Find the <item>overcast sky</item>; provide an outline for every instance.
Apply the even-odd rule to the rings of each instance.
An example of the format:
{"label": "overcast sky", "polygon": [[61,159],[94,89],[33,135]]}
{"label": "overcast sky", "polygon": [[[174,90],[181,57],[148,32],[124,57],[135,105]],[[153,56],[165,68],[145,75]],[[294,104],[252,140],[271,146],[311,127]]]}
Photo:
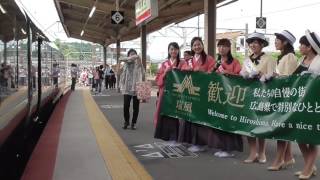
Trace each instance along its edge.
{"label": "overcast sky", "polygon": [[[318,19],[320,7],[320,0],[263,0],[263,16],[267,18],[267,28],[266,33],[272,34],[286,29],[292,32],[298,40],[303,35],[306,29],[310,29],[311,31],[320,32],[320,24]],[[217,27],[219,28],[244,29],[247,22],[249,26],[249,32],[255,31],[255,21],[256,17],[260,16],[260,0],[239,0],[239,1],[227,6],[218,9],[217,14]],[[54,0],[20,0],[24,5],[33,15],[39,23],[41,28],[44,29],[54,38],[66,39],[63,29],[59,23],[55,23],[59,20],[53,1]],[[183,33],[181,29],[175,29],[175,32],[164,27],[161,31],[152,33],[148,37],[149,43],[148,54],[153,58],[157,59],[166,57],[167,53],[167,45],[169,42],[176,41],[180,44],[184,41],[178,36]],[[197,27],[198,17],[180,23],[180,26],[186,26]],[[187,41],[190,41],[191,37],[199,35],[197,29],[187,29],[188,37]],[[200,26],[203,27],[203,16],[200,16]],[[203,30],[200,31],[200,36],[203,36]],[[164,35],[168,36],[165,38],[160,36]],[[298,43],[296,43],[294,47],[298,47]],[[275,43],[270,42],[270,46]],[[219,33],[224,30],[218,30]],[[127,46],[125,43],[123,46]]]}

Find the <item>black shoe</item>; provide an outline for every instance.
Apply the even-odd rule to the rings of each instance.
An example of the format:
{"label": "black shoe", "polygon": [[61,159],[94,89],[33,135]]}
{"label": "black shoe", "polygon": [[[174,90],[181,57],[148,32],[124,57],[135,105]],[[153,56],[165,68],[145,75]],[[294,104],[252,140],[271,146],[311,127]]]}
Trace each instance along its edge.
{"label": "black shoe", "polygon": [[136,130],[136,128],[135,124],[131,124],[131,128],[132,130]]}

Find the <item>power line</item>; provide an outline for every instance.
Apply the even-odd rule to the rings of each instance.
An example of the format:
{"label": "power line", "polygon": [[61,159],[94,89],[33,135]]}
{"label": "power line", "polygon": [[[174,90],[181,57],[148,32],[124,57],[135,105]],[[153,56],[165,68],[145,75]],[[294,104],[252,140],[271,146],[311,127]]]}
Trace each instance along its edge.
{"label": "power line", "polygon": [[[285,9],[278,10],[274,11],[270,11],[263,14],[271,15],[269,14],[274,14],[283,12],[290,11],[303,8],[312,6],[317,5],[319,5],[320,3],[320,2],[318,2],[316,3],[307,4],[303,5],[294,7]],[[223,19],[220,21],[228,21],[247,18],[254,17],[258,16],[255,14],[252,14],[250,15],[239,17],[235,17]]]}
{"label": "power line", "polygon": [[[37,18],[35,18],[35,16],[30,11],[21,1],[22,0],[19,0],[21,5],[25,8],[24,9],[31,18],[32,16],[32,20],[37,22],[38,26],[40,26],[42,31],[49,33],[46,35],[50,35],[52,37],[57,37],[53,35],[49,32],[48,32],[46,28],[44,28],[43,24],[39,22]],[[53,23],[55,24],[58,22]]]}

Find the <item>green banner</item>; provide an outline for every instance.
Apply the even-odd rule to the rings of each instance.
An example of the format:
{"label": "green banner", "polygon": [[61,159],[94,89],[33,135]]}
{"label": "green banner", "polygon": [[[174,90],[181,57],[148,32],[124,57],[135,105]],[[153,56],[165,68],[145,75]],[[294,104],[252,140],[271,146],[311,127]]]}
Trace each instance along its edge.
{"label": "green banner", "polygon": [[221,75],[214,73],[208,74],[200,72],[189,72],[171,71],[166,76],[166,82],[162,105],[161,114],[189,121],[233,133],[250,136],[263,138],[294,141],[309,144],[320,144],[320,76],[308,75],[295,75],[288,77],[275,78],[269,82],[263,83],[258,80],[250,79],[244,79],[238,76],[225,75]]}

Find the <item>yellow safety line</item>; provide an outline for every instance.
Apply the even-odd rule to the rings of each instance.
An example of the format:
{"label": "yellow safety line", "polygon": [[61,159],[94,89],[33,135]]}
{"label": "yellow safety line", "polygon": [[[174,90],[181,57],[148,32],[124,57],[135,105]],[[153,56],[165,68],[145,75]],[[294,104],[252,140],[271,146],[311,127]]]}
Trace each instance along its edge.
{"label": "yellow safety line", "polygon": [[93,99],[89,91],[90,90],[83,90],[83,96],[89,119],[92,128],[94,132],[102,155],[107,166],[109,172],[113,180],[134,180],[138,179],[145,180],[151,180],[152,178],[150,175],[139,162],[124,143],[120,137],[110,124],[108,120],[100,110],[98,106]]}

